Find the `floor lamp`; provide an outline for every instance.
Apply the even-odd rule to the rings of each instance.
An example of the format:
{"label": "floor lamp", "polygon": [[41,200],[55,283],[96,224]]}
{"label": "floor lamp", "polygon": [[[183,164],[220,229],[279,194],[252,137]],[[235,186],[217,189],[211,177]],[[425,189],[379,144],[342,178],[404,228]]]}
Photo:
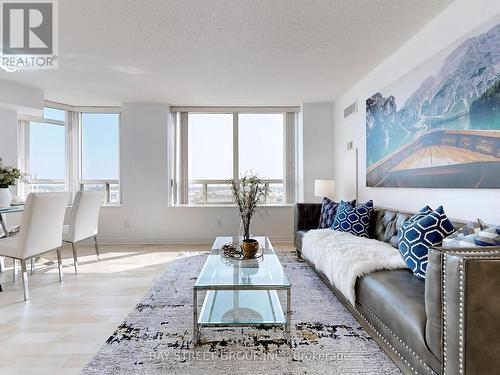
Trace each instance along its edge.
{"label": "floor lamp", "polygon": [[[357,147],[353,150],[355,150],[355,194],[356,202],[358,201],[359,197],[359,151]],[[347,144],[347,150],[349,151],[353,149],[354,147],[354,142],[350,140]]]}
{"label": "floor lamp", "polygon": [[356,195],[355,193],[356,202],[358,202],[359,198],[359,152],[357,147],[355,150],[356,168],[356,179],[355,183]]}

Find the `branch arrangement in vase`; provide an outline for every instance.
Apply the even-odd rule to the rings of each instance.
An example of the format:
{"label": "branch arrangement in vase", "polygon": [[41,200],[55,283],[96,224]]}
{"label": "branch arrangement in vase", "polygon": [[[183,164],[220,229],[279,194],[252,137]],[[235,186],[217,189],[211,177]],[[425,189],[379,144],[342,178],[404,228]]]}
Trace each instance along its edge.
{"label": "branch arrangement in vase", "polygon": [[233,196],[241,218],[243,226],[243,236],[246,240],[250,239],[250,226],[251,220],[257,209],[259,204],[265,200],[266,193],[267,191],[264,183],[255,175],[250,173],[245,175],[238,181],[233,180],[230,182],[232,189]]}

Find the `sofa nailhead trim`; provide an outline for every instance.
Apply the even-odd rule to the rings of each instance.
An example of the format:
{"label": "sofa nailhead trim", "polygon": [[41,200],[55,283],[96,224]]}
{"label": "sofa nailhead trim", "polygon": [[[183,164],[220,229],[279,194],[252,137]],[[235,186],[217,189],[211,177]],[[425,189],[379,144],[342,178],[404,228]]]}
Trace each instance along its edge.
{"label": "sofa nailhead trim", "polygon": [[339,292],[339,296],[349,305],[356,311],[358,315],[379,337],[388,346],[407,366],[413,372],[417,375],[419,375],[418,373],[410,364],[397,350],[393,345],[389,343],[381,333],[366,319],[358,309],[354,306]]}
{"label": "sofa nailhead trim", "polygon": [[445,375],[447,371],[447,357],[446,353],[447,347],[447,336],[446,332],[447,326],[447,316],[446,287],[446,282],[445,284],[446,276],[446,253],[442,253],[442,278],[441,282],[442,288],[443,314],[443,370],[443,374]]}
{"label": "sofa nailhead trim", "polygon": [[371,311],[372,310],[358,300],[356,301],[367,310],[374,318],[376,320],[388,331],[410,352],[428,371],[428,372],[432,374],[436,374],[414,351],[401,339],[390,329]]}

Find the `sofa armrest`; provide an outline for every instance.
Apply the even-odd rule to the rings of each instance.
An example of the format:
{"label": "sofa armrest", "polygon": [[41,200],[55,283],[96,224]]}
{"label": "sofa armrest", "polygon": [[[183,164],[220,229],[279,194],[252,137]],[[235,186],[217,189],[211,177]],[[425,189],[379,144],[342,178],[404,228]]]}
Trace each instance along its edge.
{"label": "sofa armrest", "polygon": [[444,375],[453,374],[496,374],[500,365],[500,247],[484,247],[480,248],[435,248],[430,250],[429,257],[428,272],[426,276],[425,299],[427,318],[426,339],[431,350],[435,353],[437,340],[436,335],[436,327],[441,324],[439,344],[441,348]]}
{"label": "sofa armrest", "polygon": [[294,217],[295,231],[296,232],[303,230],[317,229],[319,225],[320,216],[321,212],[321,203],[297,203],[295,206],[295,213]]}
{"label": "sofa armrest", "polygon": [[299,258],[301,253],[302,245],[302,240],[304,233],[309,230],[318,228],[321,212],[321,204],[315,203],[299,203],[295,205],[294,216],[294,242]]}

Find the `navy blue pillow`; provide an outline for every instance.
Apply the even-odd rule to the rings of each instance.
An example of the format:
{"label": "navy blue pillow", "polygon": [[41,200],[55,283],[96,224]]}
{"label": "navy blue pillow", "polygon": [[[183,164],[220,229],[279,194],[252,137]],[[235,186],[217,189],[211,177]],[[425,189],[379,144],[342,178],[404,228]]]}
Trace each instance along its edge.
{"label": "navy blue pillow", "polygon": [[427,265],[428,263],[428,251],[430,247],[441,245],[443,239],[454,232],[455,230],[451,222],[447,217],[442,206],[422,217],[421,212],[417,213],[420,217],[412,221],[413,217],[402,225],[398,232],[398,242],[400,254],[414,274],[420,278],[425,279]]}
{"label": "navy blue pillow", "polygon": [[[334,220],[339,203],[333,201],[325,197],[322,202],[321,212],[320,216],[320,220],[318,228],[321,229],[331,228]],[[352,205],[356,205],[356,200],[352,200],[354,201],[348,202]]]}
{"label": "navy blue pillow", "polygon": [[369,237],[369,227],[372,211],[373,213],[373,202],[371,200],[363,204],[354,207],[347,202],[341,201],[337,210],[337,212],[331,228],[338,231],[348,232],[361,237]]}
{"label": "navy blue pillow", "polygon": [[413,222],[418,220],[426,216],[432,212],[433,212],[433,209],[427,205],[410,218],[407,222]]}

